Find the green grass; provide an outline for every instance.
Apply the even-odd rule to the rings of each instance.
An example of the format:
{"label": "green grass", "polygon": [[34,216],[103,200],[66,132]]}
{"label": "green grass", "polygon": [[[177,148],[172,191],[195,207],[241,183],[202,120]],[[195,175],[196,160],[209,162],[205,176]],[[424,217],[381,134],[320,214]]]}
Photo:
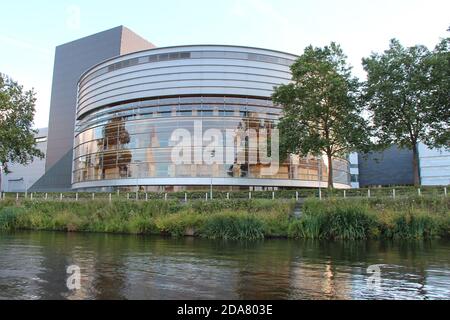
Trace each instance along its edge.
{"label": "green grass", "polygon": [[209,238],[240,239],[258,239],[267,236],[286,236],[288,232],[283,232],[284,226],[286,230],[294,204],[292,201],[253,200],[235,200],[194,201],[184,204],[173,200],[169,201],[155,200],[147,202],[125,201],[115,201],[111,202],[99,200],[82,202],[27,201],[18,203],[5,201],[0,208],[0,230],[12,230],[17,229],[63,231],[74,232],[78,231],[93,232],[143,234],[164,234],[174,236],[181,236],[188,234]]}
{"label": "green grass", "polygon": [[376,224],[376,218],[373,214],[369,212],[365,206],[358,202],[350,201],[338,201],[326,200],[324,201],[307,201],[304,206],[303,211],[303,215],[301,219],[290,226],[289,233],[290,237],[299,238],[324,239],[363,239],[368,238]]}
{"label": "green grass", "polygon": [[244,200],[234,199],[230,200],[194,201],[185,204],[177,200],[128,201],[124,200],[116,200],[110,203],[106,200],[84,201],[46,201],[40,200],[16,202],[12,200],[4,200],[0,202],[0,230],[13,230],[17,229],[77,232],[94,232],[140,234],[161,234],[177,237],[189,235],[213,239],[242,239],[253,240],[272,237],[304,238],[313,239],[339,239],[350,240],[374,238],[403,239],[425,239],[441,237],[450,238],[450,199],[437,196],[419,196],[396,199],[367,198],[363,199],[328,199],[321,201],[313,199],[306,200],[301,218],[292,217],[294,201],[271,200],[265,199]]}
{"label": "green grass", "polygon": [[295,238],[328,239],[349,239],[386,238],[409,239],[425,239],[450,236],[450,199],[442,197],[411,197],[398,199],[363,199],[357,200],[353,199],[343,200],[331,199],[322,201],[314,200],[307,200],[304,206],[302,218],[289,225],[288,236]]}

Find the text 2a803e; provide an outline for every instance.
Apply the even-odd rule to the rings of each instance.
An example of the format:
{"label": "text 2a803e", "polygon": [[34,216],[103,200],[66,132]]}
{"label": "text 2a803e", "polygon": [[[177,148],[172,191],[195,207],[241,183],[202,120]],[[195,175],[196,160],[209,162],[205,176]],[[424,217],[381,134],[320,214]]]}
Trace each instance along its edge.
{"label": "text 2a803e", "polygon": [[226,305],[222,305],[222,315],[272,315],[273,310],[272,309],[272,305],[233,305],[230,304]]}

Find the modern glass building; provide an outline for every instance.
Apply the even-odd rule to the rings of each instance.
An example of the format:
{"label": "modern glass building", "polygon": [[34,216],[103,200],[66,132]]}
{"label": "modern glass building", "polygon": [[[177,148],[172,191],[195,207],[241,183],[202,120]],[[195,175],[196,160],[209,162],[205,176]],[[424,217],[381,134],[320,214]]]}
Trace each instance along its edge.
{"label": "modern glass building", "polygon": [[[272,103],[271,96],[275,87],[291,80],[290,66],[297,56],[279,51],[236,46],[194,45],[151,49],[112,58],[92,67],[83,74],[78,83],[76,119],[75,125],[72,185],[73,189],[114,189],[120,187],[144,189],[150,191],[164,188],[166,191],[201,188],[212,184],[218,188],[290,188],[327,186],[327,165],[324,159],[291,157],[280,165],[276,174],[266,175],[264,168],[268,166],[258,156],[254,162],[249,160],[260,149],[248,137],[239,135],[233,137],[235,161],[214,161],[214,156],[227,154],[231,145],[225,143],[227,132],[239,132],[251,129],[258,137],[271,135],[283,110]],[[202,136],[212,129],[223,134],[224,146],[211,153],[211,162],[205,161],[179,164],[173,161],[173,142],[171,138],[177,128],[194,136],[198,133]],[[335,187],[340,188],[350,188],[349,162],[344,159],[334,159]],[[192,159],[198,150],[202,151],[209,144],[202,141],[201,145],[193,144]]]}

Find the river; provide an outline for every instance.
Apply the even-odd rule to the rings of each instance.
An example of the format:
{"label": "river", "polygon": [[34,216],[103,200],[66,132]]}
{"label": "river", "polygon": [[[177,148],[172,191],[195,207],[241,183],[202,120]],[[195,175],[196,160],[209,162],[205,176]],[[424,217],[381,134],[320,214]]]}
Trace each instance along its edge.
{"label": "river", "polygon": [[[216,241],[193,238],[176,239],[150,236],[45,232],[0,233],[0,299],[450,299],[450,240],[422,241],[351,241],[341,242],[274,239],[254,242]],[[80,268],[80,289],[71,291],[67,286],[67,279],[73,275],[67,268],[74,265]]]}

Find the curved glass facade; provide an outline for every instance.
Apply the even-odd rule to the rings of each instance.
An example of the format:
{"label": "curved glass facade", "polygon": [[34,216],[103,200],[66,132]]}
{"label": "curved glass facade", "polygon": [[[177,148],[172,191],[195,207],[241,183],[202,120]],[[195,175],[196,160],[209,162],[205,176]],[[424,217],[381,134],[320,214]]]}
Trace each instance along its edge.
{"label": "curved glass facade", "polygon": [[[255,156],[253,161],[248,161],[260,151],[258,145],[252,144],[248,137],[237,136],[231,145],[226,143],[216,152],[226,156],[232,147],[235,158],[221,163],[194,162],[181,164],[174,162],[172,134],[179,128],[194,137],[200,128],[201,137],[211,128],[222,135],[224,143],[228,132],[252,131],[259,137],[265,135],[269,137],[282,113],[281,107],[274,106],[270,98],[275,83],[286,83],[290,77],[288,62],[295,58],[275,52],[258,49],[207,46],[202,55],[198,48],[186,48],[184,55],[168,52],[166,60],[164,49],[151,50],[127,57],[113,59],[93,68],[80,79],[78,91],[78,100],[74,147],[73,174],[73,188],[82,188],[152,186],[207,186],[213,184],[217,186],[250,187],[317,187],[319,179],[325,187],[327,179],[326,161],[293,156],[284,163],[280,164],[276,174],[267,175],[267,169],[270,165]],[[169,68],[189,68],[189,81],[180,76],[174,78],[170,69],[170,92],[163,88],[164,80],[155,85],[154,70],[140,70],[139,60],[143,64],[147,63],[158,69],[159,80]],[[342,159],[334,159],[334,175],[337,188],[350,186],[349,163]],[[180,66],[180,62],[194,60],[192,56],[207,59],[201,68],[194,65]],[[191,158],[208,147],[209,141],[191,147]],[[223,56],[236,60],[230,66]],[[272,70],[275,63],[281,66],[276,70]],[[264,85],[259,81],[261,77],[265,77]],[[174,91],[178,95],[166,95]],[[233,50],[227,53],[224,49]],[[92,105],[86,108],[87,102]]]}
{"label": "curved glass facade", "polygon": [[[225,137],[227,130],[242,130],[253,129],[258,133],[264,129],[269,133],[275,126],[281,112],[269,99],[229,97],[198,97],[174,97],[127,103],[90,113],[77,123],[77,134],[75,138],[74,161],[74,183],[101,180],[134,179],[149,178],[206,177],[225,178],[282,179],[319,181],[319,169],[318,160],[314,158],[294,158],[280,166],[278,174],[271,176],[263,176],[260,169],[266,165],[260,163],[254,164],[226,164],[205,164],[175,165],[171,158],[170,138],[175,129],[187,129],[193,136],[195,122],[201,120],[203,133],[209,129],[219,129]],[[348,161],[336,159],[334,165],[336,183],[348,184]],[[327,167],[322,163],[321,181],[327,181]],[[243,141],[243,146],[247,153],[258,152]]]}

